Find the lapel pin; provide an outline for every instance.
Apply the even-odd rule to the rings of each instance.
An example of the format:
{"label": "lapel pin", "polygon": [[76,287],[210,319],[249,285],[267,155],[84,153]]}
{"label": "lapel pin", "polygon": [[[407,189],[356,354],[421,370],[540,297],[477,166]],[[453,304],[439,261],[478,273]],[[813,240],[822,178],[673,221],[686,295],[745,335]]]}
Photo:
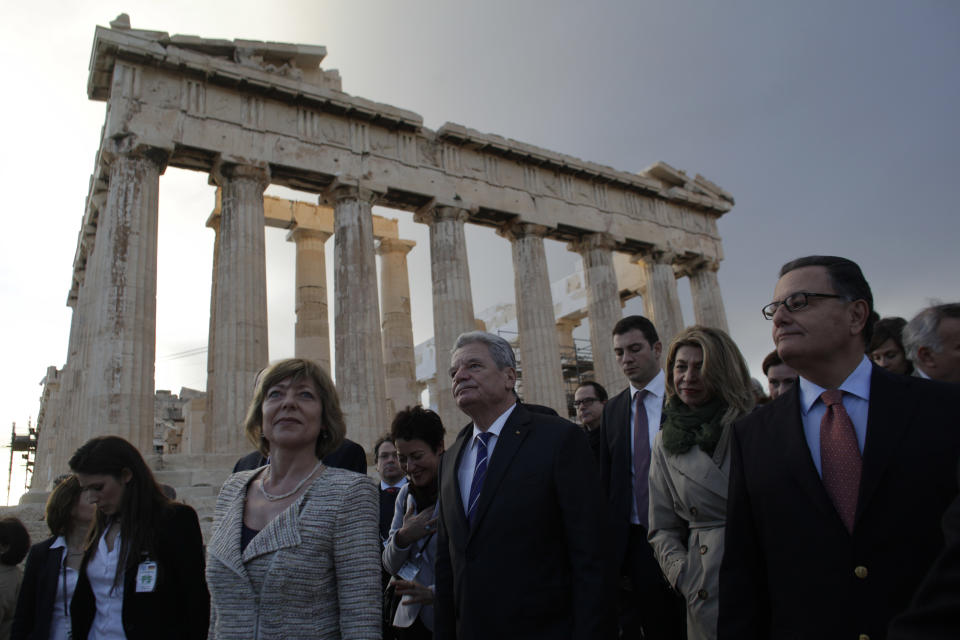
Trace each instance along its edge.
{"label": "lapel pin", "polygon": [[520,430],[517,430],[516,433],[516,435],[520,435]]}

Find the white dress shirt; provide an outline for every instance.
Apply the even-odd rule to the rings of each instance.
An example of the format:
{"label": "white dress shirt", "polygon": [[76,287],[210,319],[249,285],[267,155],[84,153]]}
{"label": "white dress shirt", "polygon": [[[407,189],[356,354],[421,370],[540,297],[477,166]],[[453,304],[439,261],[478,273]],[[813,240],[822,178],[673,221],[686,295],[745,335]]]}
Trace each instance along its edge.
{"label": "white dress shirt", "polygon": [[87,640],[126,640],[122,622],[122,610],[124,591],[123,578],[114,589],[114,582],[118,563],[120,559],[121,539],[120,532],[115,538],[112,552],[108,550],[106,542],[107,532],[105,531],[98,542],[97,548],[87,565],[87,574],[96,602],[96,612]]}
{"label": "white dress shirt", "polygon": [[[863,453],[866,438],[872,365],[865,355],[859,365],[837,389],[843,391],[842,402],[853,424],[860,452]],[[819,397],[826,389],[800,376],[800,394],[801,416],[805,438],[815,467],[822,478],[820,443],[820,434],[821,422],[826,412],[826,406]]]}
{"label": "white dress shirt", "polygon": [[[461,462],[458,471],[458,477],[462,502],[465,512],[469,503],[471,483],[473,479],[474,469],[477,457],[477,449],[479,441],[478,435],[482,432],[474,423],[472,437],[461,458]],[[500,415],[485,432],[493,434],[487,444],[487,461],[488,469],[500,432],[517,404],[512,404],[504,413]]]}
{"label": "white dress shirt", "polygon": [[62,549],[61,563],[57,581],[57,589],[52,613],[49,640],[68,640],[71,623],[69,613],[69,608],[75,588],[79,574],[77,570],[67,566],[66,562],[68,553],[67,542],[63,536],[59,536],[51,545],[49,549]]}
{"label": "white dress shirt", "polygon": [[[660,429],[662,410],[665,393],[665,374],[661,368],[653,379],[644,387],[648,392],[643,402],[646,410],[648,421],[648,439],[651,452],[656,435]],[[631,487],[634,487],[634,475],[633,454],[635,442],[634,426],[635,406],[635,394],[642,389],[635,388],[631,382],[630,418],[628,428],[630,435],[630,455]],[[635,498],[631,503],[630,523],[637,525],[641,524],[636,505],[637,501]]]}
{"label": "white dress shirt", "polygon": [[381,478],[380,483],[380,490],[384,491],[392,487],[401,488],[407,483],[408,479],[404,476],[395,484],[391,484],[384,482]]}

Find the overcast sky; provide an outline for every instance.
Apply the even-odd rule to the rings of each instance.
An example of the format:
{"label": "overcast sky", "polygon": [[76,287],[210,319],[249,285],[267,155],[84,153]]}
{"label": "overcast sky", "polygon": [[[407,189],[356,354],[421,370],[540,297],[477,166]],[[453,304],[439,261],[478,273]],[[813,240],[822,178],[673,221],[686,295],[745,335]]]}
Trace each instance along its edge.
{"label": "overcast sky", "polygon": [[[86,99],[87,70],[95,26],[128,11],[133,27],[214,38],[267,40],[327,46],[324,68],[339,68],[345,92],[417,112],[431,130],[451,121],[627,171],[639,171],[659,160],[715,182],[736,196],[736,206],[719,222],[726,258],[718,273],[732,333],[758,378],[762,357],[771,349],[770,327],[758,311],[771,297],[779,265],[794,257],[814,253],[845,255],[859,262],[871,283],[880,315],[910,316],[933,299],[958,300],[960,219],[954,185],[960,172],[960,4],[952,0],[774,3],[762,1],[500,1],[228,1],[33,2],[0,4],[0,55],[6,62],[4,99],[0,101],[6,150],[0,158],[4,187],[4,225],[0,240],[0,342],[2,357],[0,423],[23,429],[36,412],[46,366],[65,364],[70,315],[66,303],[75,248],[106,105]],[[213,234],[203,225],[213,206],[213,191],[202,174],[171,169],[161,178],[157,360],[157,388],[203,387]],[[475,310],[514,300],[509,244],[486,229],[470,228],[468,238]],[[293,253],[280,231],[268,230],[270,358],[293,355]],[[402,211],[377,210],[401,221],[401,235],[419,242],[410,256],[415,340],[432,335],[427,230]],[[572,273],[580,259],[558,243],[548,242],[551,278]],[[680,282],[687,324],[693,321],[687,284]],[[271,189],[267,192],[314,201],[313,196]]]}

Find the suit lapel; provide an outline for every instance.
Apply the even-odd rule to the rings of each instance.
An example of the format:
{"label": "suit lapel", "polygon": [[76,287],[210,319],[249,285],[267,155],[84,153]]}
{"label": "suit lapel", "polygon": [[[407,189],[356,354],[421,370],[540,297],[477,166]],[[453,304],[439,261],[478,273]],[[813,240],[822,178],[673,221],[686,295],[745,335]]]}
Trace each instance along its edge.
{"label": "suit lapel", "polygon": [[444,521],[448,528],[447,535],[452,539],[465,540],[468,534],[468,525],[462,502],[458,471],[468,439],[472,434],[473,427],[472,423],[461,430],[452,446],[443,454],[441,478],[441,503],[449,506],[443,510],[450,517]]}
{"label": "suit lapel", "polygon": [[499,435],[492,455],[488,463],[486,475],[477,505],[477,509],[470,533],[476,530],[489,507],[504,476],[520,446],[529,431],[531,418],[529,412],[518,403],[504,425]]}
{"label": "suit lapel", "polygon": [[778,410],[772,414],[764,428],[768,430],[770,437],[774,440],[773,445],[774,450],[783,450],[786,467],[811,500],[826,516],[836,521],[837,526],[844,527],[824,487],[814,464],[805,437],[801,417],[799,394],[799,386],[795,384],[786,401],[779,403]]}
{"label": "suit lapel", "polygon": [[908,426],[912,408],[903,383],[877,366],[872,368],[866,439],[864,448],[861,479],[855,521],[859,520],[860,516],[878,487],[881,478],[890,461],[896,453],[896,448]]}

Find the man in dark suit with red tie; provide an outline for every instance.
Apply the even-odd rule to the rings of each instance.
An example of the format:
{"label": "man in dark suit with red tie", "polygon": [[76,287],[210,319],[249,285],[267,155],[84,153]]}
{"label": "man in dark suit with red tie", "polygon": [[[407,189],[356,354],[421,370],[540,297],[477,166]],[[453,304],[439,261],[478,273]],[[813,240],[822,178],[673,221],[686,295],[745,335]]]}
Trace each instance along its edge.
{"label": "man in dark suit with red tie", "polygon": [[720,573],[719,634],[720,640],[751,640],[763,638],[884,639],[890,618],[906,608],[919,584],[945,543],[939,520],[959,491],[955,471],[960,448],[960,387],[892,374],[872,365],[863,353],[876,319],[871,291],[859,267],[849,259],[812,255],[784,264],[771,301],[762,314],[773,322],[773,337],[779,356],[801,376],[794,389],[758,409],[734,426],[725,551]]}
{"label": "man in dark suit with red tie", "polygon": [[377,469],[380,479],[380,526],[381,542],[385,543],[388,537],[391,524],[393,520],[396,498],[399,490],[407,481],[400,466],[397,450],[392,440],[386,436],[381,436],[374,445],[374,455]]}
{"label": "man in dark suit with red tie", "polygon": [[604,560],[603,518],[604,510],[598,470],[584,434],[577,425],[558,417],[530,411],[515,398],[516,364],[511,346],[501,337],[477,331],[458,336],[452,358],[451,373],[455,401],[471,420],[441,459],[439,529],[437,534],[435,624],[435,640],[603,640],[615,637],[612,625],[612,580]]}
{"label": "man in dark suit with red tie", "polygon": [[619,623],[623,639],[678,640],[684,638],[685,605],[682,599],[665,579],[647,538],[649,497],[648,480],[651,444],[660,426],[665,390],[664,375],[660,365],[662,346],[653,323],[643,316],[629,316],[619,320],[612,330],[615,356],[629,383],[628,387],[606,403],[603,413],[600,456],[602,479],[609,500],[611,562],[620,579],[620,600]]}

